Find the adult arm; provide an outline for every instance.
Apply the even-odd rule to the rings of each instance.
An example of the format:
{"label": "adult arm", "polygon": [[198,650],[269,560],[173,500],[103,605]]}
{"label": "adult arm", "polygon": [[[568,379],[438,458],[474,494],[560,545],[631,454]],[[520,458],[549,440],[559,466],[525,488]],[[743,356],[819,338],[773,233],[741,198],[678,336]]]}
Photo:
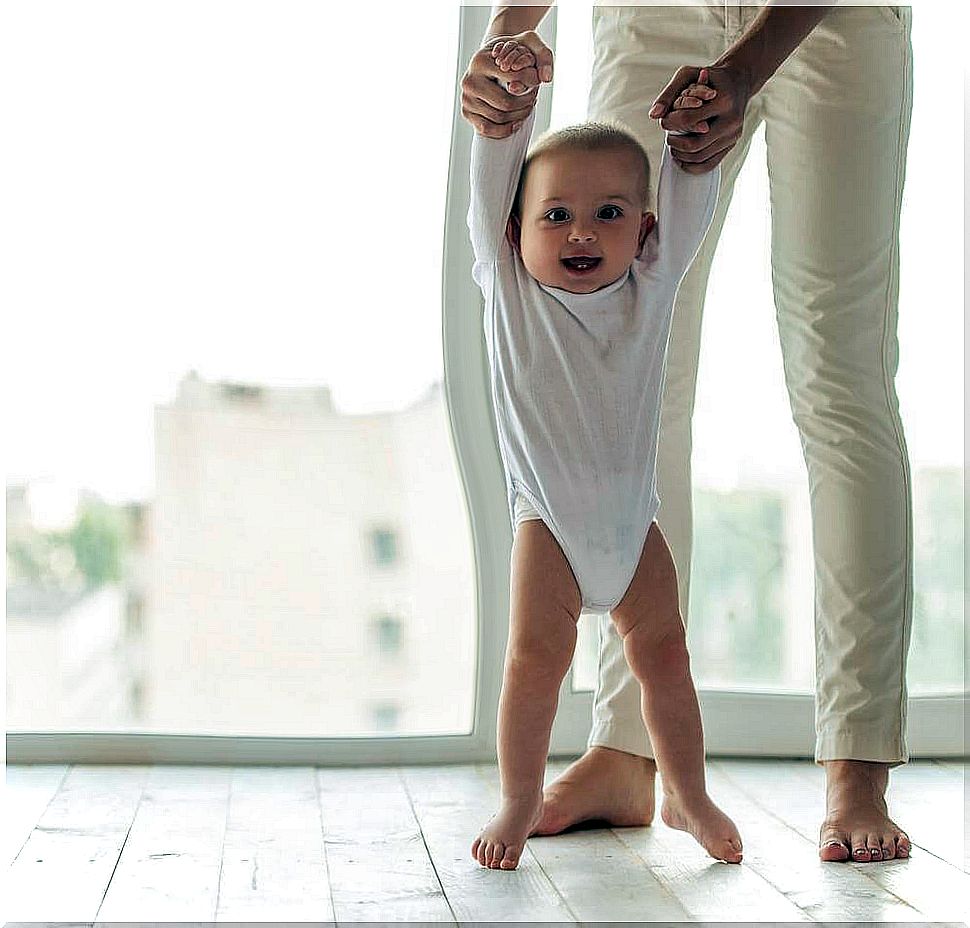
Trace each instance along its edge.
{"label": "adult arm", "polygon": [[816,6],[790,6],[787,0],[769,0],[745,32],[712,64],[705,68],[709,74],[708,84],[718,91],[715,99],[697,108],[671,110],[673,102],[684,88],[698,79],[701,68],[681,67],[650,108],[649,115],[660,119],[662,128],[690,134],[669,137],[670,149],[678,162],[687,172],[700,173],[710,170],[723,159],[741,136],[745,111],[750,98],[759,91],[784,61],[836,4]]}

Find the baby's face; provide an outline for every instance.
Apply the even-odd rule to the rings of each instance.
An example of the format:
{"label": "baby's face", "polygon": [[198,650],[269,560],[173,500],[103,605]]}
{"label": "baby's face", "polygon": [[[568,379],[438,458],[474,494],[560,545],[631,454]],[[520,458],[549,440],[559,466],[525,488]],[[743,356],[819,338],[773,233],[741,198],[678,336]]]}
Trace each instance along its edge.
{"label": "baby's face", "polygon": [[[527,271],[542,284],[576,293],[589,293],[609,285],[625,274],[655,224],[653,213],[642,212],[637,192],[636,164],[631,152],[598,151],[594,152],[560,152],[541,155],[530,164],[522,193],[521,219],[511,216],[507,232],[510,242],[519,252]],[[587,269],[573,266],[566,259],[585,254],[596,259]]]}

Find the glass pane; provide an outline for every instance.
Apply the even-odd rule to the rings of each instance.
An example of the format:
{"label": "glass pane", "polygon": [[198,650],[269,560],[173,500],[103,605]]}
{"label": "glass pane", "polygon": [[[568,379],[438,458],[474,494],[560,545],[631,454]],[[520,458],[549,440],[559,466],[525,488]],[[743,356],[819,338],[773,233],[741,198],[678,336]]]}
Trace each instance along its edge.
{"label": "glass pane", "polygon": [[[361,54],[358,7],[297,1],[276,7],[253,3],[91,3],[59,7],[55,25],[46,10],[23,4],[5,11],[4,84],[20,88],[1,103],[8,142],[3,185],[8,342],[7,393],[20,397],[8,420],[7,551],[7,718],[9,730],[132,730],[316,736],[465,733],[472,726],[476,649],[474,565],[470,534],[441,388],[441,257],[460,10],[421,19],[420,76],[401,38],[413,34],[414,10],[383,4]],[[386,92],[405,80],[410,94]]]}
{"label": "glass pane", "polygon": [[[705,308],[693,433],[694,538],[689,628],[695,682],[708,687],[748,687],[808,692],[814,689],[814,589],[810,511],[804,462],[785,387],[771,285],[769,212],[764,127],[756,135],[739,178],[712,269]],[[901,218],[900,357],[897,386],[912,469],[914,538],[914,616],[908,675],[911,694],[962,689],[964,583],[962,245],[962,199],[958,192],[940,198],[938,134],[934,128],[951,120],[950,108],[933,87],[961,83],[959,38],[943,11],[920,7],[914,15],[913,42],[916,78],[905,193]],[[557,79],[571,94],[552,110],[559,125],[584,119],[590,68],[588,13],[561,35]],[[572,678],[576,689],[594,689],[596,679],[596,628],[584,619]],[[918,78],[933,73],[933,82]]]}

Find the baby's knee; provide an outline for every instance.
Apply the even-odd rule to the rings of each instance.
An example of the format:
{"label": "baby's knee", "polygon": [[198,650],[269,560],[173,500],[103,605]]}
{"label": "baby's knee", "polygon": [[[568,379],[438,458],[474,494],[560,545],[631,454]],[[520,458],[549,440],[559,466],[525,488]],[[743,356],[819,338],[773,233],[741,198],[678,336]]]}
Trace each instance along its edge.
{"label": "baby's knee", "polygon": [[560,681],[569,668],[574,654],[577,635],[575,627],[564,628],[561,634],[552,635],[518,634],[509,643],[507,662],[511,667],[530,675],[553,677]]}
{"label": "baby's knee", "polygon": [[690,661],[686,638],[686,631],[679,615],[675,614],[658,629],[647,618],[627,629],[623,637],[625,653],[633,671],[638,677],[646,674],[653,678],[660,676],[675,679],[690,674]]}

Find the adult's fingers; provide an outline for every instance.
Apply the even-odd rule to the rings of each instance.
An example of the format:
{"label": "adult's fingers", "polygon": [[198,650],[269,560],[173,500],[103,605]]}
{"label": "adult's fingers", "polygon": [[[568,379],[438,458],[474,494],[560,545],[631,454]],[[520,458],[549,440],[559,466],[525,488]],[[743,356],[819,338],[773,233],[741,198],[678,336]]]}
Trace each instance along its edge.
{"label": "adult's fingers", "polygon": [[[513,38],[522,45],[526,40],[531,43],[530,48],[537,57],[545,46],[535,33],[523,33],[514,37],[493,37],[473,55],[461,82],[462,102],[462,116],[482,134],[491,137],[503,137],[511,132],[503,128],[513,122],[525,120],[535,103],[541,81],[536,67],[529,67],[513,72],[503,71],[491,54],[492,48]],[[485,122],[498,126],[498,130],[485,126]],[[512,84],[515,93],[507,89]]]}
{"label": "adult's fingers", "polygon": [[729,146],[704,162],[683,162],[676,158],[680,166],[685,172],[696,175],[705,173],[713,169],[728,153],[733,146]]}
{"label": "adult's fingers", "polygon": [[521,125],[521,121],[505,124],[495,124],[486,119],[476,116],[470,118],[466,117],[478,134],[490,138],[504,138],[509,136],[515,132]]}
{"label": "adult's fingers", "polygon": [[[725,155],[737,142],[740,136],[739,132],[732,135],[711,140],[708,144],[702,144],[708,142],[707,136],[693,137],[675,137],[667,139],[672,155],[682,166],[691,165],[707,165],[713,157]],[[689,145],[691,148],[681,148],[680,145]],[[699,137],[700,143],[695,141]]]}
{"label": "adult's fingers", "polygon": [[536,93],[534,89],[523,95],[510,94],[489,81],[490,87],[471,84],[463,88],[462,99],[462,115],[474,124],[474,117],[481,117],[497,124],[506,124],[526,118],[534,107]]}
{"label": "adult's fingers", "polygon": [[[497,114],[507,114],[510,120],[527,114],[536,101],[540,81],[533,67],[514,72],[514,77],[508,72],[503,72],[491,66],[492,70],[480,63],[470,65],[461,83],[463,113],[467,111],[484,115],[493,120]],[[518,82],[531,89],[526,93],[510,93],[505,87],[511,82]]]}
{"label": "adult's fingers", "polygon": [[[508,93],[492,80],[478,78],[462,84],[462,106],[461,110],[463,118],[470,123],[479,134],[491,138],[504,138],[511,134],[515,124],[519,124],[527,118],[534,107],[537,94],[537,87],[520,96]],[[508,110],[492,104],[494,99],[501,106],[511,106]]]}

